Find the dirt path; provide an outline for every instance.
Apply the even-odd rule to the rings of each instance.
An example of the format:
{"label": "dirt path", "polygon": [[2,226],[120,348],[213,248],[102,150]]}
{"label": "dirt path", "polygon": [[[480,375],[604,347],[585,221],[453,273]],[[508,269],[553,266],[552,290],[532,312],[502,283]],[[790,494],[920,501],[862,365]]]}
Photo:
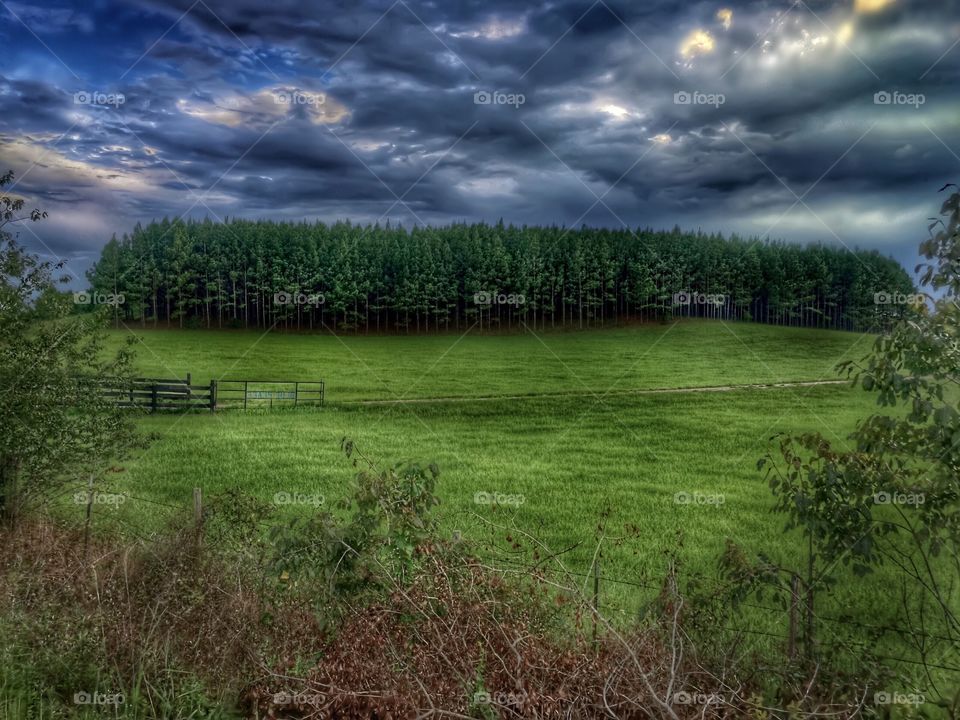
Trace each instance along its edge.
{"label": "dirt path", "polygon": [[485,401],[495,401],[590,397],[601,398],[612,396],[670,394],[712,392],[729,392],[743,390],[794,388],[828,385],[850,384],[849,380],[818,380],[775,383],[764,383],[672,388],[633,389],[602,392],[592,392],[536,393],[517,395],[471,396],[460,396],[396,399],[360,400],[337,402],[341,405],[378,405],[447,403]]}

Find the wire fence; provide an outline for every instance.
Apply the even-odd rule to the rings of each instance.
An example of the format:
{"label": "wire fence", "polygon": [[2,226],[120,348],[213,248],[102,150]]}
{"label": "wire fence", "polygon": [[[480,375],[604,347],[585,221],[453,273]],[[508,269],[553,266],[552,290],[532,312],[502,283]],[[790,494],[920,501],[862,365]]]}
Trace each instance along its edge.
{"label": "wire fence", "polygon": [[[157,511],[165,511],[167,519],[178,515],[189,518],[192,511],[194,522],[202,523],[204,515],[202,495],[198,489],[194,491],[192,501],[178,504],[127,492],[99,493],[89,487],[84,490],[71,489],[76,500],[83,491],[89,500],[81,505],[82,519],[88,531],[108,532],[149,544],[163,536],[164,524]],[[534,563],[517,553],[503,554],[502,548],[488,547],[484,550],[478,542],[478,556],[487,568],[494,572],[584,580],[587,584],[594,582],[602,589],[592,601],[598,613],[627,618],[635,616],[641,603],[627,605],[616,602],[623,594],[610,591],[611,586],[646,591],[651,601],[665,589],[665,583],[617,576],[608,572],[600,573],[596,567],[587,572],[565,567],[559,570],[542,570],[542,561]],[[888,633],[922,642],[930,653],[934,643],[954,644],[955,656],[960,658],[960,651],[952,638],[920,629],[865,623],[854,619],[816,612],[815,621],[818,628],[829,627],[849,632],[852,627],[874,635],[873,640],[846,638],[830,644],[818,639],[819,646],[829,645],[833,650],[868,651],[877,660],[960,673],[960,666],[902,656],[878,654],[876,638]],[[789,633],[760,628],[753,622],[734,625],[717,625],[717,630],[737,635],[741,634],[767,638],[785,646],[792,642]],[[782,608],[742,600],[739,605],[754,612],[764,613],[772,624],[785,624],[790,614]],[[677,580],[695,580],[714,591],[722,593],[730,585],[717,577],[684,570],[678,575]],[[143,505],[142,517],[149,513],[153,523],[139,523],[130,517],[130,511],[119,512],[119,507],[131,502]],[[267,519],[258,519],[256,523],[264,533],[278,524]],[[590,603],[589,593],[577,591],[575,587],[568,587],[571,592],[580,594],[584,601]],[[207,509],[215,507],[219,497],[208,498]],[[105,513],[99,509],[100,504],[116,508]]]}

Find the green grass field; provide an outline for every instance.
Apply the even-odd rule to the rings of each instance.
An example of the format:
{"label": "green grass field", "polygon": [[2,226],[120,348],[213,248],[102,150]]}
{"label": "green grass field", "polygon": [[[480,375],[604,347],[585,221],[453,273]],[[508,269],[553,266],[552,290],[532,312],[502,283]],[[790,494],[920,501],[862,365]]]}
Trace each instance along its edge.
{"label": "green grass field", "polygon": [[605,392],[638,388],[662,388],[805,380],[834,379],[833,366],[842,359],[861,356],[869,349],[870,337],[837,331],[818,331],[747,324],[693,321],[625,329],[484,336],[474,332],[434,336],[335,336],[324,334],[283,334],[278,332],[145,330],[135,327],[114,332],[115,342],[134,335],[139,369],[150,377],[182,377],[190,371],[194,383],[205,384],[211,379],[326,380],[331,402],[354,400]]}
{"label": "green grass field", "polygon": [[[576,562],[589,560],[595,524],[604,507],[614,508],[616,521],[638,523],[653,549],[672,545],[675,531],[684,530],[693,559],[713,557],[727,535],[764,545],[782,543],[778,526],[766,513],[771,498],[755,465],[776,432],[818,430],[840,442],[873,407],[871,396],[843,385],[632,395],[629,390],[832,379],[837,360],[863,355],[871,339],[851,334],[703,322],[622,330],[518,336],[346,337],[221,332],[139,332],[138,368],[146,375],[184,375],[188,370],[199,383],[212,376],[290,379],[324,378],[327,382],[326,408],[144,416],[140,425],[160,438],[116,476],[116,482],[133,495],[169,504],[187,504],[194,486],[212,495],[236,484],[269,500],[276,493],[322,493],[330,502],[342,495],[354,470],[338,447],[347,435],[367,454],[383,462],[411,459],[437,462],[443,474],[440,488],[446,524],[475,522],[491,513],[474,502],[476,492],[523,495],[524,501],[508,519],[539,534],[552,548],[584,541],[569,557]],[[677,492],[724,495],[723,506],[676,504]],[[650,552],[631,562],[634,569],[657,573],[661,553]],[[490,396],[507,398],[435,402],[357,402],[361,401]],[[154,511],[137,520],[147,526],[159,516]],[[129,332],[114,333],[117,344]],[[609,566],[624,567],[625,557]]]}
{"label": "green grass field", "polygon": [[[727,538],[793,567],[802,557],[799,536],[782,534],[783,518],[771,514],[772,496],[755,462],[766,453],[776,432],[818,431],[843,444],[858,420],[877,410],[874,397],[847,384],[664,393],[629,392],[657,388],[688,388],[836,379],[835,363],[865,355],[873,341],[866,335],[739,324],[688,322],[674,325],[572,333],[542,333],[510,336],[344,337],[271,333],[137,330],[138,369],[147,376],[182,376],[191,371],[195,384],[212,378],[302,380],[323,378],[327,383],[327,405],[321,409],[285,409],[144,416],[140,426],[160,438],[110,479],[115,489],[133,496],[119,507],[97,507],[96,524],[143,535],[158,527],[173,508],[189,509],[193,487],[201,487],[208,498],[236,485],[270,502],[278,492],[331,504],[346,494],[354,469],[339,449],[342,437],[352,437],[363,452],[382,464],[411,459],[440,465],[440,520],[444,533],[460,533],[489,556],[502,560],[513,552],[506,538],[522,541],[521,554],[539,543],[553,552],[565,550],[560,562],[578,577],[589,573],[603,513],[609,511],[602,548],[602,604],[609,614],[629,619],[654,597],[667,565],[667,553],[677,549],[685,577],[717,583],[717,557]],[[894,611],[884,600],[885,572],[864,582],[841,582],[819,608],[829,617],[868,603],[867,615],[881,625]],[[784,634],[786,618],[781,611],[752,612],[748,625],[760,633]],[[523,502],[496,507],[476,502],[478,493],[501,493]],[[314,511],[310,505],[277,504],[276,518]],[[837,625],[823,625],[824,641],[836,639]],[[114,331],[111,343],[119,345],[131,332]],[[778,641],[761,634],[752,640],[766,647]],[[700,503],[677,502],[678,493],[701,499]],[[629,523],[634,535],[626,542],[617,542]]]}

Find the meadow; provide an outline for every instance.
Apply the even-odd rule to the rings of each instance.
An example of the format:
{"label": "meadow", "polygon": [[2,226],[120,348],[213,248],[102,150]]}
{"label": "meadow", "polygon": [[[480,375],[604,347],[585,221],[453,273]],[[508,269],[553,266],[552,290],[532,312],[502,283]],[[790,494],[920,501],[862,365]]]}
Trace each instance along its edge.
{"label": "meadow", "polygon": [[636,389],[673,388],[836,379],[834,368],[839,361],[859,357],[870,349],[871,335],[718,321],[683,321],[606,330],[537,332],[525,329],[513,334],[483,334],[474,327],[460,334],[395,336],[288,333],[273,331],[156,330],[129,324],[111,334],[113,347],[133,338],[139,372],[150,377],[184,377],[189,371],[195,384],[205,384],[211,379],[326,380],[331,402],[536,395],[611,393]]}
{"label": "meadow", "polygon": [[[96,509],[95,524],[144,535],[159,527],[172,508],[189,508],[193,487],[201,487],[208,499],[236,486],[274,505],[274,519],[332,506],[346,494],[355,469],[339,449],[346,436],[380,464],[411,460],[439,465],[442,532],[464,537],[501,565],[562,550],[554,569],[563,567],[586,584],[599,541],[602,555],[602,601],[607,613],[629,619],[654,598],[673,555],[685,580],[717,585],[717,558],[727,539],[793,567],[802,558],[799,536],[782,533],[783,519],[770,513],[773,497],[755,463],[773,448],[775,434],[815,431],[842,445],[858,420],[877,410],[873,396],[844,384],[759,388],[756,384],[836,380],[835,363],[868,353],[872,337],[849,333],[702,321],[593,331],[502,335],[377,337],[223,331],[117,330],[110,336],[113,347],[136,334],[137,368],[145,375],[182,376],[190,371],[198,384],[210,378],[323,379],[328,383],[326,407],[144,416],[139,425],[158,439],[109,478],[112,488],[130,494],[128,502]],[[828,616],[871,597],[871,616],[881,623],[889,610],[880,599],[885,580],[880,572],[867,586],[841,582],[823,609]],[[757,632],[783,634],[785,615],[774,610],[750,620]],[[647,392],[659,388],[690,388],[683,392]],[[499,492],[503,504],[486,502]]]}

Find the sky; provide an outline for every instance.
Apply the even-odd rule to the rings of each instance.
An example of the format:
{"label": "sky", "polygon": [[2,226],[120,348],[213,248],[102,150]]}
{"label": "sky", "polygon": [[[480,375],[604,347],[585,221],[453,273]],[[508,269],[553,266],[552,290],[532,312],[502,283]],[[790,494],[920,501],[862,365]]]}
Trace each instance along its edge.
{"label": "sky", "polygon": [[15,171],[14,194],[49,212],[48,220],[20,228],[19,241],[41,254],[64,258],[78,282],[109,237],[161,217],[230,217],[421,224],[482,221],[548,225],[698,229],[778,240],[878,249],[912,269],[944,183],[960,181],[960,7],[957,0],[788,0],[684,3],[673,0],[555,0],[547,3],[488,0],[309,2],[302,0],[99,0],[43,2],[0,0],[0,171]]}

